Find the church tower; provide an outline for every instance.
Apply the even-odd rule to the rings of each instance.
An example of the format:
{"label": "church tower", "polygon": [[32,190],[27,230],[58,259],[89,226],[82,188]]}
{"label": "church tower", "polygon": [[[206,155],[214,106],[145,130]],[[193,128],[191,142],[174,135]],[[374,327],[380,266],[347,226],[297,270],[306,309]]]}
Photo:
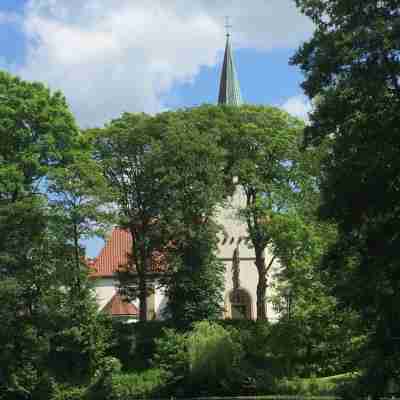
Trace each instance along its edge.
{"label": "church tower", "polygon": [[[239,82],[237,76],[234,61],[229,31],[227,31],[226,38],[226,44],[223,65],[221,75],[219,92],[218,103],[219,104],[231,105],[238,106],[242,104],[242,100]],[[230,25],[225,25],[229,30]]]}

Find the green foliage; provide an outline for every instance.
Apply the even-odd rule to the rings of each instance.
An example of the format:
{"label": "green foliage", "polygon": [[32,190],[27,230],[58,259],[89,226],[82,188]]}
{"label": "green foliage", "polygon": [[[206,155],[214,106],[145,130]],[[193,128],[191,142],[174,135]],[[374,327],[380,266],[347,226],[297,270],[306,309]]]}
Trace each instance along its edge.
{"label": "green foliage", "polygon": [[297,378],[297,379],[288,380],[284,379],[280,381],[275,390],[279,393],[287,395],[314,396],[334,396],[335,394],[336,384],[329,380],[323,380],[314,378],[308,379],[301,379]]}
{"label": "green foliage", "polygon": [[330,291],[320,267],[323,255],[336,238],[336,231],[334,227],[328,224],[318,223],[312,215],[306,216],[299,212],[295,214],[289,217],[274,218],[273,229],[278,228],[274,233],[275,241],[275,248],[274,253],[278,255],[283,268],[277,277],[275,288],[275,294],[272,299],[281,314],[281,319],[277,326],[278,329],[284,329],[286,338],[291,338],[294,342],[285,349],[280,346],[280,340],[277,341],[277,349],[283,349],[281,363],[285,360],[295,362],[290,368],[294,374],[307,377],[311,373],[319,375],[328,375],[354,369],[355,356],[360,348],[360,324],[356,314],[350,310],[339,309],[337,301]]}
{"label": "green foliage", "polygon": [[314,22],[316,28],[312,38],[301,46],[291,62],[300,66],[305,75],[303,86],[308,96],[316,102],[306,133],[307,145],[316,147],[322,142],[329,149],[322,161],[321,170],[322,203],[321,215],[325,220],[337,222],[339,231],[337,240],[323,261],[330,279],[328,283],[339,300],[342,307],[350,307],[360,314],[369,339],[358,367],[369,370],[374,379],[367,379],[371,386],[365,385],[365,392],[382,393],[391,379],[399,380],[400,372],[398,339],[400,330],[398,305],[400,289],[399,261],[399,229],[398,206],[400,99],[399,73],[400,69],[398,29],[399,9],[397,2],[368,0],[362,1],[337,0],[330,2],[319,0],[298,0],[297,4]]}
{"label": "green foliage", "polygon": [[353,387],[358,377],[358,373],[348,373],[344,374],[329,376],[321,378],[312,378],[302,379],[298,378],[290,379],[283,379],[277,382],[275,389],[275,394],[303,396],[329,396],[333,398],[337,398],[344,393],[343,388],[346,386],[355,388]]}
{"label": "green foliage", "polygon": [[74,386],[74,387],[57,386],[51,398],[51,400],[83,400],[87,399],[87,388],[85,387]]}
{"label": "green foliage", "polygon": [[[0,237],[0,298],[5,306],[0,308],[0,316],[4,322],[0,326],[0,393],[7,399],[45,399],[50,397],[54,391],[58,381],[86,381],[95,374],[107,345],[107,333],[98,317],[95,303],[91,296],[87,279],[87,271],[80,257],[75,257],[80,237],[74,242],[68,232],[67,222],[61,219],[51,206],[51,197],[48,190],[55,176],[63,176],[66,169],[72,165],[79,152],[79,133],[63,96],[59,93],[53,94],[41,84],[25,82],[0,71]],[[79,279],[80,290],[76,291],[76,283]],[[79,268],[74,268],[78,260]]]}
{"label": "green foliage", "polygon": [[199,323],[195,324],[194,328],[187,340],[187,346],[190,378],[190,382],[198,388],[216,387],[220,386],[226,389],[235,381],[236,374],[235,372],[240,362],[243,355],[243,350],[239,342],[235,341],[234,334],[216,323],[212,323],[204,321]]}
{"label": "green foliage", "polygon": [[185,333],[179,333],[171,329],[164,330],[164,336],[157,341],[157,349],[153,360],[153,364],[165,371],[171,390],[175,390],[177,394],[196,395],[203,393],[233,393],[234,388],[239,386],[238,378],[240,378],[238,371],[243,354],[243,350],[236,331],[232,329],[226,329],[217,323],[212,323],[208,321],[203,321],[194,324],[193,329]]}
{"label": "green foliage", "polygon": [[[121,357],[124,372],[139,371],[160,367],[165,373],[165,393],[180,395],[194,395],[204,393],[239,395],[250,395],[272,393],[276,393],[276,385],[284,380],[296,377],[325,376],[350,370],[354,364],[354,357],[362,343],[362,338],[352,336],[353,329],[351,325],[334,326],[336,319],[331,322],[322,314],[314,320],[294,318],[286,319],[274,324],[269,324],[264,321],[238,320],[223,320],[213,323],[204,321],[190,328],[178,331],[169,327],[167,322],[156,321],[143,324],[117,324],[114,328],[114,343],[108,353],[115,357]],[[215,378],[208,376],[215,368],[218,372]]]}
{"label": "green foliage", "polygon": [[206,106],[187,110],[181,110],[160,115],[151,123],[163,134],[159,155],[160,171],[168,187],[167,205],[162,209],[161,218],[162,226],[170,242],[167,259],[168,271],[163,281],[168,299],[167,311],[174,321],[188,324],[194,321],[219,318],[222,312],[221,307],[224,280],[223,276],[224,270],[222,263],[216,258],[218,228],[212,220],[218,206],[222,203],[225,193],[223,169],[225,164],[224,152],[218,143],[218,128],[217,107]]}
{"label": "green foliage", "polygon": [[162,393],[162,390],[166,383],[166,380],[164,371],[159,369],[150,369],[143,372],[137,373],[114,374],[102,386],[96,386],[96,385],[89,389],[88,400],[126,400],[147,399],[160,397]]}
{"label": "green foliage", "polygon": [[224,265],[215,257],[216,236],[213,230],[209,230],[207,224],[201,224],[192,237],[183,243],[168,256],[170,272],[163,280],[167,288],[168,302],[166,310],[166,315],[179,325],[188,325],[194,321],[220,318],[222,311],[221,306],[224,281]]}
{"label": "green foliage", "polygon": [[[224,111],[230,123],[230,130],[221,137],[221,142],[227,153],[227,175],[234,178],[244,200],[244,204],[239,211],[247,226],[249,245],[254,248],[258,274],[257,299],[257,319],[266,320],[266,305],[267,277],[273,263],[278,255],[274,253],[276,226],[276,219],[291,217],[290,210],[296,207],[297,200],[302,197],[307,177],[301,167],[299,145],[302,137],[303,123],[280,109],[268,107],[244,106],[239,108],[233,107],[225,107]],[[265,252],[267,247],[271,247],[273,258],[267,261]]]}
{"label": "green foliage", "polygon": [[78,131],[72,115],[68,109],[65,99],[60,92],[52,93],[43,84],[27,82],[0,70],[0,208],[6,207],[8,201],[14,203],[27,197],[31,192],[38,193],[41,189],[39,185],[47,175],[50,169],[54,170],[60,168],[71,160],[71,151],[75,148]]}
{"label": "green foliage", "polygon": [[163,334],[163,330],[171,326],[171,321],[148,321],[144,323],[139,322],[134,324],[127,324],[116,321],[112,322],[112,335],[111,344],[107,354],[120,360],[124,371],[139,370],[143,370],[149,368],[157,346],[156,342]]}
{"label": "green foliage", "polygon": [[[104,358],[108,351],[110,336],[110,331],[109,322],[105,316],[99,314],[97,310],[97,305],[90,300],[81,298],[80,304],[65,305],[60,310],[54,322],[54,330],[57,330],[50,336],[50,347],[48,357],[49,367],[52,371],[52,375],[60,382],[75,382],[79,383],[88,381],[102,370],[104,365]],[[76,314],[77,309],[80,314]]]}
{"label": "green foliage", "polygon": [[118,209],[120,224],[128,229],[133,236],[132,254],[125,272],[119,274],[121,291],[130,298],[140,297],[141,321],[147,318],[146,301],[149,290],[148,283],[153,281],[154,270],[161,265],[165,272],[162,283],[167,289],[170,316],[181,323],[208,318],[217,318],[221,312],[220,306],[223,286],[223,268],[215,256],[217,227],[213,224],[211,217],[224,196],[223,173],[224,152],[218,145],[212,126],[215,121],[207,118],[217,107],[202,107],[197,109],[165,113],[153,118],[142,114],[125,114],[102,129],[89,132],[95,147],[95,157],[99,163]]}
{"label": "green foliage", "polygon": [[[197,395],[204,393],[226,394],[273,392],[275,377],[339,372],[346,364],[348,356],[343,347],[349,337],[340,333],[341,319],[326,320],[326,316],[335,310],[316,271],[309,266],[316,263],[326,245],[321,233],[326,227],[305,223],[315,200],[315,179],[310,183],[306,175],[315,165],[309,152],[304,158],[297,150],[303,124],[275,108],[246,106],[239,108],[204,106],[196,109],[165,113],[153,118],[142,114],[125,114],[102,129],[80,135],[62,95],[50,93],[43,85],[25,82],[0,72],[0,284],[0,399],[115,399],[148,398],[168,393]],[[265,305],[265,281],[268,268],[261,257],[267,244],[285,268],[282,283],[289,282],[295,302],[285,320],[274,326],[249,321],[212,323],[205,321],[189,326],[192,321],[220,318],[223,287],[223,266],[215,257],[219,227],[212,220],[228,193],[232,192],[232,177],[237,177],[244,190],[247,202],[242,214],[248,225],[250,241],[256,250],[261,286],[259,306]],[[81,240],[106,225],[109,217],[102,206],[104,202],[118,204],[118,221],[131,232],[134,240],[125,281],[121,279],[121,287],[130,297],[140,297],[141,320],[146,319],[146,299],[149,281],[160,261],[165,270],[163,283],[169,298],[168,310],[175,324],[185,328],[184,332],[168,329],[161,335],[166,322],[112,326],[107,318],[99,315],[91,293]]]}
{"label": "green foliage", "polygon": [[131,257],[124,272],[120,274],[121,290],[125,296],[131,299],[139,298],[140,321],[144,321],[148,319],[147,306],[147,298],[150,292],[148,284],[154,271],[154,254],[162,249],[164,242],[159,228],[160,209],[165,203],[165,194],[167,189],[157,170],[158,160],[156,155],[159,144],[159,138],[157,132],[148,128],[150,118],[144,114],[133,114],[125,113],[119,118],[112,121],[105,128],[94,130],[88,133],[92,138],[95,150],[94,155],[100,166],[101,170],[108,185],[111,198],[117,206],[116,212],[121,226],[129,230],[132,237]]}
{"label": "green foliage", "polygon": [[181,382],[188,376],[189,362],[189,356],[187,350],[187,334],[177,332],[173,329],[164,329],[162,337],[156,340],[156,351],[153,358],[153,365],[156,366],[166,372],[169,377],[169,383]]}

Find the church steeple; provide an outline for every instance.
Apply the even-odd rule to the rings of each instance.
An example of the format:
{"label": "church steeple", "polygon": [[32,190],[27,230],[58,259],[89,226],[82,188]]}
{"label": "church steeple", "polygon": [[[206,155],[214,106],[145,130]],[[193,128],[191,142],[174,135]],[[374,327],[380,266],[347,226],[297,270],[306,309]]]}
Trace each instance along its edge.
{"label": "church steeple", "polygon": [[[230,34],[228,30],[227,35],[226,43],[225,52],[221,76],[219,92],[218,103],[219,104],[233,105],[238,106],[242,104],[242,100],[240,88],[235,68],[233,54],[231,45],[230,40]],[[227,25],[227,29],[231,26]]]}

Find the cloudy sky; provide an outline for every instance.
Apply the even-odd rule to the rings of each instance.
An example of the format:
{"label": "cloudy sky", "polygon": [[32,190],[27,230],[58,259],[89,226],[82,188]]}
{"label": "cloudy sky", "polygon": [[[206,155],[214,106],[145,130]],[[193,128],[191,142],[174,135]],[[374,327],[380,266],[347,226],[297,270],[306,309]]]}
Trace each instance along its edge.
{"label": "cloudy sky", "polygon": [[313,28],[311,22],[300,14],[291,0],[127,0],[0,0],[0,69],[5,69],[26,79],[46,82],[53,89],[62,89],[80,125],[84,127],[100,125],[126,111],[142,111],[151,113],[204,103],[216,103],[218,83],[225,41],[224,16],[229,15],[233,26],[232,35],[237,69],[245,102],[280,106],[296,115],[304,117],[308,107],[299,85],[302,77],[297,68],[288,65],[288,60],[300,43],[310,37]]}

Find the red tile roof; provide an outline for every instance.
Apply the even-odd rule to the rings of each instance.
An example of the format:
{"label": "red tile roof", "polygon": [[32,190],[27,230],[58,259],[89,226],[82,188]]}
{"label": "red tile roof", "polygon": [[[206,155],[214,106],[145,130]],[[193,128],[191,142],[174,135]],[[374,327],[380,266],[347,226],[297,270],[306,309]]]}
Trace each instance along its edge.
{"label": "red tile roof", "polygon": [[128,264],[128,256],[131,251],[132,242],[132,238],[129,231],[118,228],[114,228],[110,237],[101,251],[99,255],[90,265],[94,272],[90,275],[93,277],[112,277],[119,267]]}
{"label": "red tile roof", "polygon": [[[99,277],[113,277],[120,268],[126,266],[128,263],[132,247],[132,238],[130,233],[126,230],[118,228],[114,228],[110,236],[105,245],[96,259],[88,261],[88,265],[92,272],[91,272],[90,276],[94,278]],[[152,272],[162,272],[166,268],[162,266],[165,265],[165,257],[159,252],[154,252],[152,259]]]}
{"label": "red tile roof", "polygon": [[117,293],[112,297],[108,303],[104,306],[103,311],[113,316],[138,316],[138,311],[137,307],[133,304],[126,301]]}

